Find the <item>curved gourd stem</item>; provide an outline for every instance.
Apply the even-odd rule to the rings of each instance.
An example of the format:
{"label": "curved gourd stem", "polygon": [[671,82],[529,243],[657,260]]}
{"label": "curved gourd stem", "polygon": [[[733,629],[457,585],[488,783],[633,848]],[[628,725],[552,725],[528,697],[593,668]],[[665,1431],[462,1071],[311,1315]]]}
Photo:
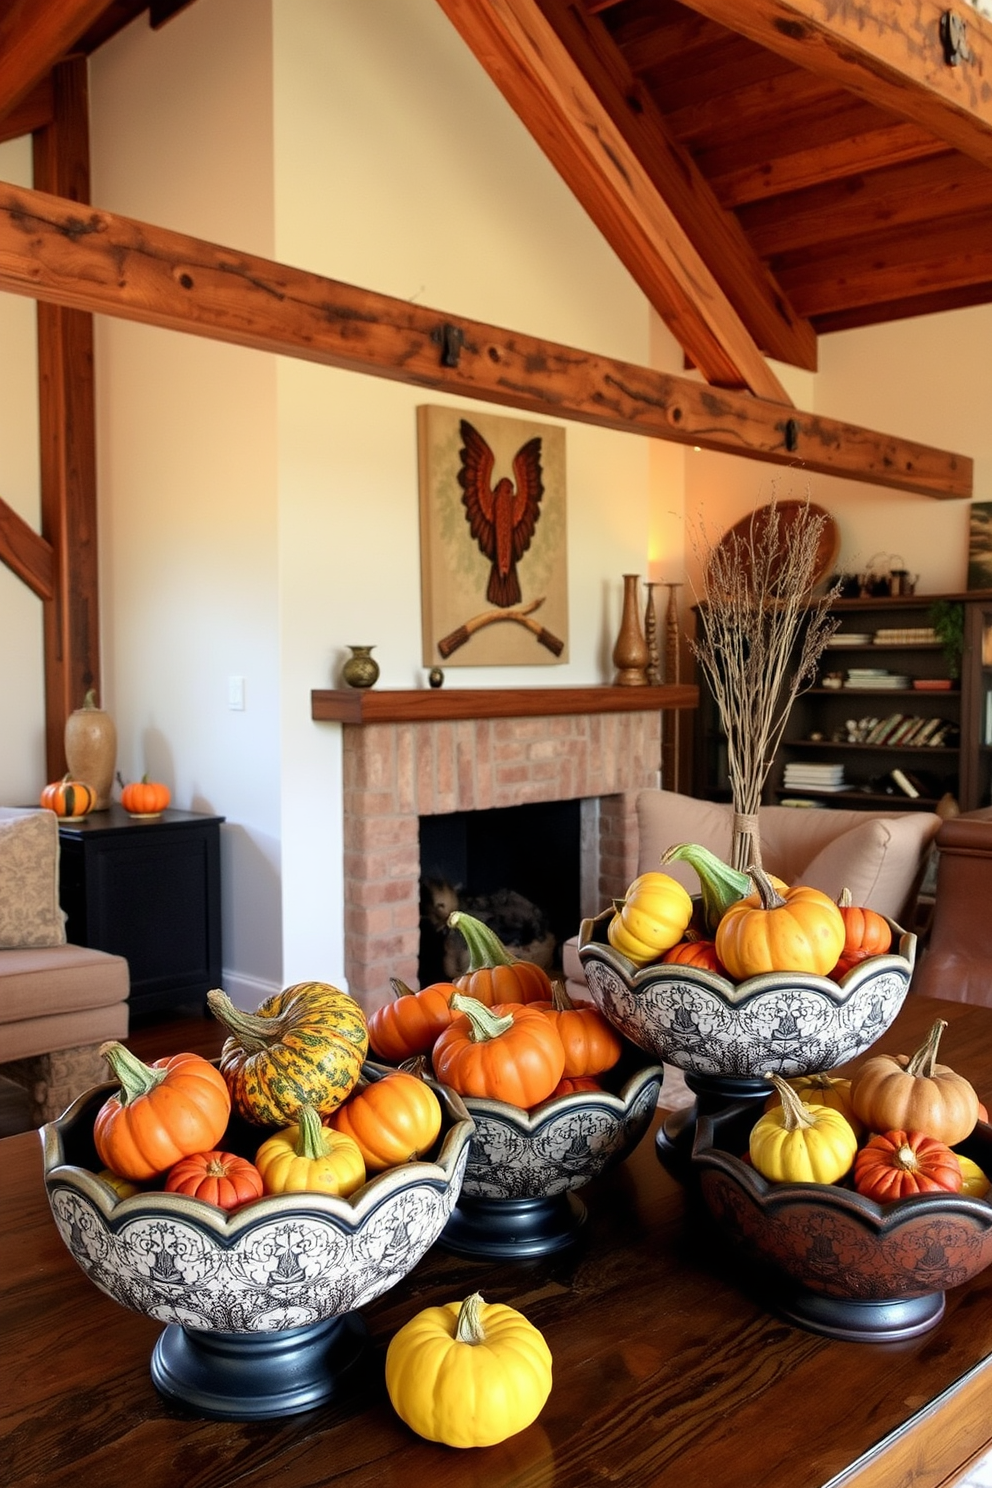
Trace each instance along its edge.
{"label": "curved gourd stem", "polygon": [[911,1057],[906,1067],[906,1072],[912,1075],[925,1078],[933,1078],[936,1067],[937,1052],[943,1030],[947,1027],[947,1021],[939,1018],[932,1026],[925,1042]]}
{"label": "curved gourd stem", "polygon": [[222,989],[211,989],[207,994],[207,1003],[211,1012],[224,1026],[246,1052],[253,1053],[260,1052],[281,1041],[287,1022],[281,1017],[260,1017],[237,1007]]}
{"label": "curved gourd stem", "polygon": [[118,1041],[109,1041],[102,1044],[98,1052],[107,1061],[114,1076],[120,1084],[118,1099],[122,1105],[126,1105],[156,1088],[167,1076],[166,1068],[153,1068],[144,1063],[131,1051]]}
{"label": "curved gourd stem", "polygon": [[471,1345],[477,1345],[486,1342],[487,1335],[482,1323],[481,1312],[485,1301],[478,1292],[472,1294],[463,1301],[459,1311],[455,1332],[455,1341]]}
{"label": "curved gourd stem", "polygon": [[458,1012],[464,1013],[469,1022],[471,1042],[475,1043],[488,1041],[498,1037],[512,1026],[514,1020],[511,1014],[495,1015],[493,1010],[477,1000],[461,993],[455,993],[452,997],[450,1003],[451,1008]]}
{"label": "curved gourd stem", "polygon": [[469,951],[470,963],[466,975],[485,969],[490,969],[497,966],[511,966],[517,964],[518,958],[513,958],[491,928],[479,920],[463,911],[455,910],[449,917],[447,923],[450,928],[458,930],[464,938]]}
{"label": "curved gourd stem", "polygon": [[760,899],[762,910],[769,910],[784,907],[787,902],[778,892],[772,883],[770,878],[758,863],[751,863],[748,869],[748,874]]}
{"label": "curved gourd stem", "polygon": [[763,1078],[769,1079],[779,1094],[782,1102],[782,1123],[785,1131],[792,1132],[815,1125],[815,1119],[796,1091],[780,1076],[767,1072]]}

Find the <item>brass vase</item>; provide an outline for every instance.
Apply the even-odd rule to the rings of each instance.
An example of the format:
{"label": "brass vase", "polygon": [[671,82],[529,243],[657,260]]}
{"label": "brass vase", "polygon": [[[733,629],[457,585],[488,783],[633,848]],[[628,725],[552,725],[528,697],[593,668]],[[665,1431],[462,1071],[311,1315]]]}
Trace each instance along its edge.
{"label": "brass vase", "polygon": [[106,810],[110,804],[110,791],[114,777],[117,742],[116,727],[110,715],[96,705],[94,689],[90,689],[86,694],[82,707],[73,711],[66,720],[64,742],[67,767],[71,776],[88,784],[96,794],[93,810]]}
{"label": "brass vase", "polygon": [[347,685],[354,688],[365,689],[372,687],[381,673],[378,664],[371,654],[373,646],[349,646],[349,650],[352,654],[345,662],[342,668],[342,676]]}
{"label": "brass vase", "polygon": [[639,575],[626,573],[623,577],[624,589],[623,604],[620,629],[612,654],[613,663],[617,669],[613,684],[624,686],[642,686],[648,683],[647,669],[651,657],[641,624],[638,588],[640,581]]}

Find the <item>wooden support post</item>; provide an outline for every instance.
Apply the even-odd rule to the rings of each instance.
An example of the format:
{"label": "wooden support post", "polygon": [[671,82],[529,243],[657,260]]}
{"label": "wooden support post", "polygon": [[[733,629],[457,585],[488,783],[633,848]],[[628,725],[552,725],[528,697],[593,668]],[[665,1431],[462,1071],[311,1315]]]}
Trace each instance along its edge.
{"label": "wooden support post", "polygon": [[[54,550],[54,596],[44,604],[44,639],[46,722],[46,766],[49,780],[65,771],[64,734],[67,715],[82,704],[87,689],[100,687],[97,529],[92,314],[39,300],[38,319],[42,533]],[[56,67],[53,74],[53,121],[34,134],[34,176],[39,188],[76,202],[89,202],[88,100],[85,58],[75,58]]]}

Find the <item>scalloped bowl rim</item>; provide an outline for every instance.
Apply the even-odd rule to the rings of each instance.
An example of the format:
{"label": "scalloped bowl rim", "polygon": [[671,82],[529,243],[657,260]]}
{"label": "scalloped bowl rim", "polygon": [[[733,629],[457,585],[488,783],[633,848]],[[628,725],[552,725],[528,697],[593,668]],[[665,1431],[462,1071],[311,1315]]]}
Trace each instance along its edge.
{"label": "scalloped bowl rim", "polygon": [[886,917],[886,921],[899,942],[899,951],[870,956],[858,963],[838,982],[828,977],[806,972],[782,970],[760,974],[736,983],[716,973],[681,963],[657,961],[639,967],[607,943],[594,938],[596,928],[614,915],[611,908],[582,920],[578,937],[578,954],[584,966],[586,960],[601,960],[635,992],[676,980],[716,994],[730,1007],[738,1008],[760,995],[783,987],[820,993],[839,1008],[843,1006],[862,985],[879,973],[891,970],[905,973],[908,982],[914,969],[917,937]]}
{"label": "scalloped bowl rim", "polygon": [[493,1098],[466,1096],[461,1097],[470,1116],[490,1116],[516,1128],[527,1137],[536,1137],[545,1126],[572,1112],[594,1108],[604,1108],[621,1118],[628,1116],[636,1100],[654,1078],[661,1084],[664,1077],[664,1065],[656,1061],[637,1069],[627,1079],[618,1094],[607,1091],[579,1091],[548,1100],[529,1110]]}
{"label": "scalloped bowl rim", "polygon": [[[820,1198],[827,1206],[840,1201],[849,1213],[852,1209],[861,1223],[882,1238],[908,1218],[935,1212],[941,1215],[957,1215],[982,1221],[987,1228],[992,1226],[992,1201],[956,1193],[929,1193],[906,1197],[884,1204],[841,1185],[810,1182],[773,1182],[764,1178],[755,1168],[730,1152],[713,1145],[715,1124],[718,1119],[729,1121],[754,1109],[753,1104],[739,1102],[725,1107],[716,1114],[702,1113],[698,1114],[691,1156],[692,1166],[719,1170],[736,1182],[758,1206],[763,1215],[774,1219],[778,1210],[808,1202],[811,1197]],[[992,1147],[992,1126],[980,1121],[975,1129],[981,1128]]]}
{"label": "scalloped bowl rim", "polygon": [[120,1087],[113,1081],[83,1091],[56,1120],[45,1124],[39,1131],[43,1146],[44,1181],[49,1192],[61,1187],[83,1193],[97,1208],[114,1231],[136,1216],[158,1215],[184,1218],[215,1234],[218,1240],[233,1241],[256,1226],[284,1216],[310,1214],[331,1222],[348,1234],[357,1234],[384,1202],[405,1189],[428,1185],[443,1191],[453,1185],[461,1157],[477,1128],[461,1097],[449,1087],[433,1080],[428,1081],[446,1108],[452,1124],[445,1131],[436,1161],[412,1160],[376,1174],[351,1195],[344,1197],[305,1190],[289,1194],[263,1196],[234,1211],[225,1211],[207,1201],[161,1190],[144,1190],[123,1199],[92,1170],[64,1161],[63,1133],[102,1092],[111,1093]]}

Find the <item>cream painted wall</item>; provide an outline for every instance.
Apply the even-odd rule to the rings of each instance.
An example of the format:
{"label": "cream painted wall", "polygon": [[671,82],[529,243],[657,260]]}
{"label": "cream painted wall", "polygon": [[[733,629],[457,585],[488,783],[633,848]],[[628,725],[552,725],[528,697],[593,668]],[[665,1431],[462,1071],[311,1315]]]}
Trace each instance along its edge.
{"label": "cream painted wall", "polygon": [[[300,1],[274,8],[277,258],[382,292],[644,364],[649,355],[648,319],[643,298],[432,0]],[[417,389],[286,360],[279,367],[279,473],[284,765],[283,856],[287,978],[342,973],[339,725],[304,723],[311,688],[335,685],[348,643],[373,643],[385,687],[425,686],[420,637],[419,513],[415,409],[430,398]],[[570,662],[553,668],[448,668],[452,683],[467,686],[552,685],[609,679],[624,570],[645,572],[651,515],[648,441],[569,424],[566,432]]]}
{"label": "cream painted wall", "polygon": [[[126,779],[147,770],[169,783],[176,807],[222,814],[224,986],[251,1006],[281,978],[278,522],[276,504],[276,363],[272,356],[106,318],[97,320],[96,363],[105,694],[119,731],[119,763]],[[105,208],[271,256],[273,240],[271,39],[269,0],[206,0],[154,32],[142,16],[95,55],[90,66],[93,200]],[[230,676],[245,678],[245,710],[228,709]]]}
{"label": "cream painted wall", "polygon": [[[0,562],[0,798],[6,805],[35,802],[45,781],[44,682],[42,603],[19,577]],[[36,531],[41,530],[39,460],[36,307],[31,299],[4,294],[0,296],[0,496]],[[27,137],[0,145],[0,179],[30,188],[33,182],[31,140]]]}

